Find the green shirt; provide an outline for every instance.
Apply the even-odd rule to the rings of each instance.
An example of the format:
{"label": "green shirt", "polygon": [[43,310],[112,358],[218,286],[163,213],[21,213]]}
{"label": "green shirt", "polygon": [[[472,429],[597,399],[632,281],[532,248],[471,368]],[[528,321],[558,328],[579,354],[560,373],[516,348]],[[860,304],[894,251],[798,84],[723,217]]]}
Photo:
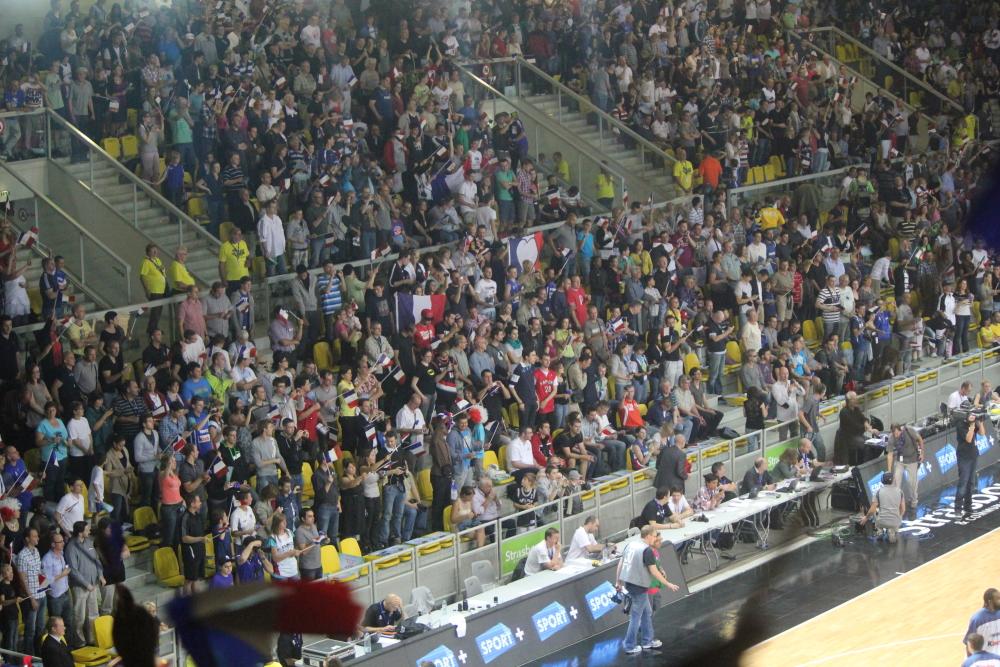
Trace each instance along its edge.
{"label": "green shirt", "polygon": [[507,170],[499,170],[495,172],[496,183],[495,187],[496,197],[497,201],[513,201],[513,197],[507,188],[502,185],[501,181],[509,181],[510,185],[516,187],[516,180],[513,170],[509,169]]}
{"label": "green shirt", "polygon": [[189,144],[193,142],[192,129],[186,119],[175,112],[170,113],[170,119],[172,126],[173,140],[175,144]]}

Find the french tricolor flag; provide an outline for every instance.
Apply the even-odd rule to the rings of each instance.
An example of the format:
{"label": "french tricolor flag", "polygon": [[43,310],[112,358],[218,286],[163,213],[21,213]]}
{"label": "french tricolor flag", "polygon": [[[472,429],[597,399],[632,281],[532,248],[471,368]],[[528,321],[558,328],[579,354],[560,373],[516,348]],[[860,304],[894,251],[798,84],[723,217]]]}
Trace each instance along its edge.
{"label": "french tricolor flag", "polygon": [[185,438],[179,435],[176,440],[172,443],[171,447],[173,451],[179,453],[183,451],[187,444],[187,442]]}
{"label": "french tricolor flag", "polygon": [[38,240],[38,235],[39,231],[38,227],[32,227],[20,234],[17,240],[17,245],[27,248],[31,248]]}
{"label": "french tricolor flag", "polygon": [[349,390],[342,395],[342,399],[349,408],[354,409],[359,406],[359,399],[355,391]]}
{"label": "french tricolor flag", "polygon": [[544,238],[542,232],[537,232],[528,236],[508,239],[509,265],[515,267],[520,274],[524,263],[526,261],[532,264],[533,266],[538,267],[540,257],[544,242]]}
{"label": "french tricolor flag", "polygon": [[624,317],[618,317],[610,323],[608,326],[611,333],[616,334],[623,332],[627,327],[627,323]]}
{"label": "french tricolor flag", "polygon": [[339,458],[339,454],[337,450],[338,449],[336,446],[324,452],[324,460],[329,463],[335,463]]}
{"label": "french tricolor flag", "polygon": [[443,294],[423,295],[414,295],[404,292],[397,292],[395,296],[396,300],[396,307],[397,327],[401,330],[420,321],[422,310],[430,310],[432,314],[432,319],[435,324],[443,320],[447,297]]}
{"label": "french tricolor flag", "polygon": [[216,456],[209,470],[210,474],[215,477],[218,478],[225,476],[228,471],[228,467],[220,456]]}
{"label": "french tricolor flag", "polygon": [[373,442],[376,440],[377,434],[375,427],[372,425],[366,426],[365,433],[366,438],[369,442]]}
{"label": "french tricolor flag", "polygon": [[374,365],[377,369],[383,367],[388,368],[391,363],[391,359],[387,353],[381,353],[376,360]]}

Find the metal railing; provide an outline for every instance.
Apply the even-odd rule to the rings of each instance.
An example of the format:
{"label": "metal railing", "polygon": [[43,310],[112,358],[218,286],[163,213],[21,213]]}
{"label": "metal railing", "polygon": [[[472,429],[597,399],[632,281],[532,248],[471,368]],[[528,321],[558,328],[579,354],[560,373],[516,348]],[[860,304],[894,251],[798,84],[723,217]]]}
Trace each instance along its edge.
{"label": "metal railing", "polygon": [[[824,26],[799,30],[803,35],[812,36],[814,44],[818,39],[826,51],[831,53],[840,61],[846,64],[853,62],[859,62],[859,69],[864,69],[861,65],[867,57],[873,62],[889,71],[884,74],[892,77],[891,85],[886,85],[887,89],[891,90],[900,98],[909,102],[915,107],[924,107],[926,103],[918,98],[915,103],[911,93],[928,94],[935,98],[941,108],[947,107],[964,114],[963,106],[926,81],[903,69],[892,61],[882,56],[858,39],[835,26]],[[875,75],[877,81],[880,72],[877,67],[868,78]],[[885,75],[881,83],[886,84]]]}
{"label": "metal railing", "polygon": [[530,90],[552,90],[557,102],[556,119],[562,122],[563,104],[575,104],[580,112],[593,115],[597,118],[597,127],[601,137],[600,148],[605,149],[617,145],[612,143],[624,138],[635,144],[644,168],[666,168],[666,175],[672,178],[672,168],[677,159],[618,119],[599,108],[590,100],[555,78],[533,63],[523,58],[513,58],[514,70],[518,96],[525,96],[525,86]]}
{"label": "metal railing", "polygon": [[[27,181],[18,175],[16,170],[6,164],[0,165],[8,176],[33,193],[34,223],[38,228],[41,243],[51,256],[61,255],[71,262],[76,257],[76,263],[72,268],[85,292],[92,295],[102,304],[131,303],[133,298],[131,266],[73,217],[44,194],[39,192]],[[124,292],[116,291],[123,286]]]}
{"label": "metal railing", "polygon": [[489,83],[465,67],[458,65],[458,70],[467,90],[476,99],[478,107],[482,108],[483,103],[488,104],[492,118],[499,112],[516,112],[525,127],[525,131],[529,136],[529,148],[535,160],[543,152],[550,156],[555,152],[561,152],[571,167],[571,178],[574,173],[577,184],[584,199],[596,202],[598,198],[595,183],[597,174],[604,170],[617,181],[617,197],[626,189],[628,181],[624,169],[615,166],[606,159],[595,155],[564,127],[552,123],[551,119],[541,111],[527,104],[519,103],[498,90]]}
{"label": "metal railing", "polygon": [[[138,230],[139,226],[139,200],[140,192],[151,199],[153,204],[164,210],[165,214],[178,221],[177,230],[177,246],[196,243],[205,243],[217,253],[221,242],[147,183],[130,171],[116,159],[107,153],[84,133],[51,110],[46,108],[48,140],[48,158],[52,158],[52,151],[53,124],[86,146],[88,155],[89,177],[86,182],[92,193],[101,199]],[[112,167],[119,177],[123,177],[131,187],[131,200],[124,204],[108,200],[101,192],[102,184],[95,179],[95,168],[98,164]]]}
{"label": "metal railing", "polygon": [[836,59],[835,55],[818,43],[808,38],[808,36],[792,30],[785,31],[788,41],[800,44],[805,51],[815,51],[821,56],[827,56],[832,60],[844,66],[847,72],[856,78],[855,84],[851,101],[852,107],[856,110],[863,104],[864,96],[869,92],[893,101],[898,108],[905,110],[911,115],[910,124],[916,123],[917,136],[926,145],[927,129],[933,121],[928,115],[897,95],[892,91],[866,76],[859,70]]}

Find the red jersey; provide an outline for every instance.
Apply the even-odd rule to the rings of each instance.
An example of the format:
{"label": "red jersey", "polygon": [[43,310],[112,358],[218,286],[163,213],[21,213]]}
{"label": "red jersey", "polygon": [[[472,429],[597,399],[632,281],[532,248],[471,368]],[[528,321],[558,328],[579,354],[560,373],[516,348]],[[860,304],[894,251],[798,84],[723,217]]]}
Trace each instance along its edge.
{"label": "red jersey", "polygon": [[623,399],[621,403],[620,412],[621,422],[624,428],[628,429],[633,428],[638,428],[644,426],[644,421],[640,412],[638,403],[633,399]]}
{"label": "red jersey", "polygon": [[[538,411],[539,414],[547,414],[554,411],[554,396],[553,391],[556,385],[557,374],[552,369],[537,368],[534,373],[536,397],[539,404]],[[553,397],[546,401],[543,399],[553,393]]]}
{"label": "red jersey", "polygon": [[436,334],[435,329],[435,325],[432,323],[425,324],[421,323],[414,326],[414,346],[418,349],[422,350],[426,349],[430,349]]}
{"label": "red jersey", "polygon": [[575,312],[577,318],[577,322],[582,326],[587,319],[587,311],[586,292],[581,288],[576,288],[572,287],[566,290],[566,296],[569,307]]}
{"label": "red jersey", "polygon": [[318,438],[316,428],[318,424],[320,416],[320,410],[316,410],[307,416],[303,417],[303,414],[309,410],[316,402],[304,397],[302,410],[297,412],[297,425],[299,429],[306,431],[310,440],[315,442]]}

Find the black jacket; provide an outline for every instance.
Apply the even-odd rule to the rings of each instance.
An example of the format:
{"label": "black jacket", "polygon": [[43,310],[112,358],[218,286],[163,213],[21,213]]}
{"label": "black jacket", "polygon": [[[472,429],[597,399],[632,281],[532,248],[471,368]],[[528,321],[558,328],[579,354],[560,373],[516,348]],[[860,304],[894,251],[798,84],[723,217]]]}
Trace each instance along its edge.
{"label": "black jacket", "polygon": [[685,452],[672,445],[663,448],[658,456],[656,465],[657,471],[654,483],[655,489],[670,488],[678,488],[683,491],[685,487],[685,480],[689,477],[686,468],[687,460]]}
{"label": "black jacket", "polygon": [[68,646],[63,642],[51,636],[47,636],[42,643],[40,654],[43,663],[43,667],[74,667],[74,659]]}

